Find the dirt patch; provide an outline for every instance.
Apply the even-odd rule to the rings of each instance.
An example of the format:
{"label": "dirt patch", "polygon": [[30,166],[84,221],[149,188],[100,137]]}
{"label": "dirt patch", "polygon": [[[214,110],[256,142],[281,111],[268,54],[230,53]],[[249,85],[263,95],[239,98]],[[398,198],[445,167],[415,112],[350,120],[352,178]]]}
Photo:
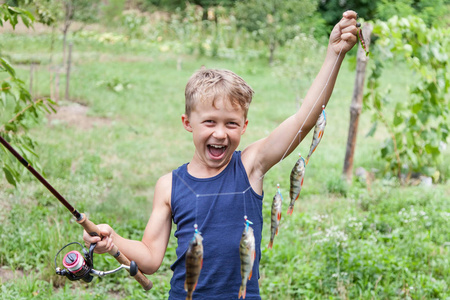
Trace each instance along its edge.
{"label": "dirt patch", "polygon": [[48,115],[48,121],[50,126],[55,126],[61,124],[61,123],[86,130],[96,127],[110,125],[111,120],[101,117],[96,117],[88,116],[87,113],[89,109],[87,106],[76,103],[71,103],[67,105],[61,106],[56,108],[57,112],[53,114]]}
{"label": "dirt patch", "polygon": [[9,281],[14,279],[21,278],[25,275],[24,274],[22,270],[15,270],[5,269],[0,267],[0,283]]}

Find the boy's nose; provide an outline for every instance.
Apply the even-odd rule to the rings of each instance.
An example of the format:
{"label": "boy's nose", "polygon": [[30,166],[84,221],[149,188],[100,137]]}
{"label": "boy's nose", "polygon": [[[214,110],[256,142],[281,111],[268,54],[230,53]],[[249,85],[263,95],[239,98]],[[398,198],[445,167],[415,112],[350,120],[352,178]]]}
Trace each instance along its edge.
{"label": "boy's nose", "polygon": [[221,126],[217,126],[214,131],[213,133],[213,137],[217,139],[222,139],[226,138],[226,133],[223,127]]}

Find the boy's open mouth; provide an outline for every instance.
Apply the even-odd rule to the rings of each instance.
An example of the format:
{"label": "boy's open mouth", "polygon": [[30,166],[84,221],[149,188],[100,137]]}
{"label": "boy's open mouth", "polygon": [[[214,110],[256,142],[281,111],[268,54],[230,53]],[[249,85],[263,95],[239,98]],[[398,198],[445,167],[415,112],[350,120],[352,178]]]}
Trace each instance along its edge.
{"label": "boy's open mouth", "polygon": [[213,145],[209,144],[211,145],[207,145],[208,150],[210,155],[214,158],[218,158],[223,154],[224,154],[227,148],[227,146],[221,145]]}

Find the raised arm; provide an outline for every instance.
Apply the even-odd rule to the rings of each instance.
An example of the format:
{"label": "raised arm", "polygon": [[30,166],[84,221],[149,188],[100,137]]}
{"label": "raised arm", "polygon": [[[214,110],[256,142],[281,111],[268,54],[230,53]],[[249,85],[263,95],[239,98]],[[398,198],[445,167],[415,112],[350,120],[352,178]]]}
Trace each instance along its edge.
{"label": "raised arm", "polygon": [[160,178],[156,184],[155,188],[152,213],[146,226],[143,237],[141,241],[127,239],[121,236],[117,233],[108,225],[104,224],[98,225],[100,229],[103,238],[100,242],[98,237],[90,237],[85,231],[83,238],[86,242],[91,243],[98,242],[96,252],[101,253],[108,252],[115,244],[121,252],[131,260],[135,261],[142,272],[146,274],[151,274],[157,271],[161,264],[165,253],[170,235],[172,222],[171,217],[170,199],[171,193],[171,172]]}
{"label": "raised arm", "polygon": [[325,60],[317,76],[309,89],[299,110],[293,115],[280,124],[269,136],[258,141],[246,148],[243,153],[243,161],[250,176],[250,181],[254,190],[262,190],[261,182],[260,178],[274,165],[291,153],[314,126],[322,109],[322,105],[326,105],[332,93],[340,67],[346,53],[355,45],[357,38],[356,18],[357,16],[354,11],[346,11],[343,15],[343,17],[333,29],[330,36],[329,43]]}

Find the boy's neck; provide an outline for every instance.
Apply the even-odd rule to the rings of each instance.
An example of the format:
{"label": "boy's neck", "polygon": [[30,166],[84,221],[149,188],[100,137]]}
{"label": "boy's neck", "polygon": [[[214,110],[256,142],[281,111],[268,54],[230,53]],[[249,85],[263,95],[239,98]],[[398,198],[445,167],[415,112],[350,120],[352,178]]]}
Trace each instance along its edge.
{"label": "boy's neck", "polygon": [[196,160],[194,155],[194,158],[188,163],[187,168],[188,173],[192,176],[198,178],[210,178],[216,176],[222,172],[229,164],[231,160],[231,157],[230,159],[227,163],[217,168],[209,166]]}

